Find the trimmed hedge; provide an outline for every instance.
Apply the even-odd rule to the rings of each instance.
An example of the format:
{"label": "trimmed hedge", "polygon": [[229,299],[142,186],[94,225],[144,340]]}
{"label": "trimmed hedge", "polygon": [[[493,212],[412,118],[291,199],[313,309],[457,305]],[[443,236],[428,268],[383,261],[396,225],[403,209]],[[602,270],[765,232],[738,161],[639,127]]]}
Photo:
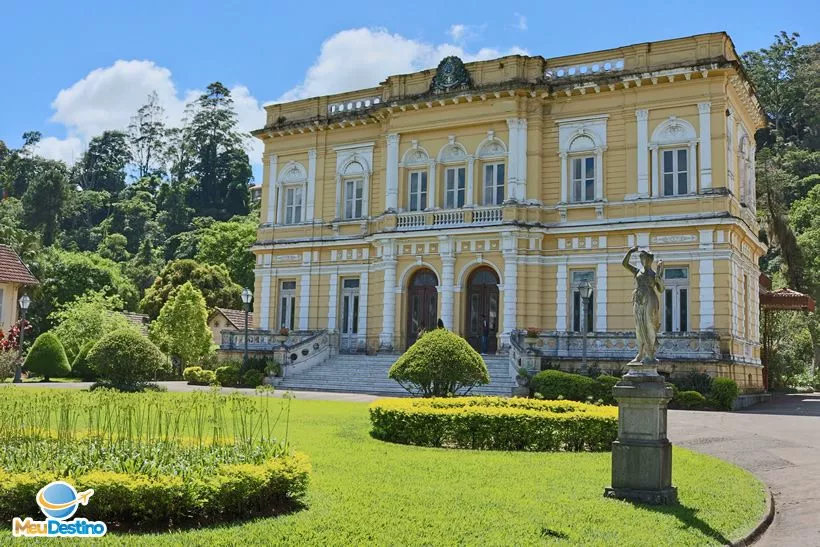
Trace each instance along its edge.
{"label": "trimmed hedge", "polygon": [[736,382],[730,378],[718,377],[713,380],[707,399],[710,404],[722,410],[732,410],[733,404],[741,392]]}
{"label": "trimmed hedge", "polygon": [[621,379],[613,376],[601,375],[597,378],[592,378],[578,374],[570,373],[557,370],[545,370],[535,375],[530,382],[531,392],[540,394],[543,399],[550,400],[564,399],[583,402],[588,401],[595,402],[599,400],[606,404],[616,405],[612,392],[612,388]]}
{"label": "trimmed hedge", "polygon": [[49,381],[51,377],[67,376],[71,370],[65,351],[59,339],[53,333],[47,332],[38,336],[28,353],[24,363],[23,368],[35,374],[43,377],[45,381]]}
{"label": "trimmed hedge", "polygon": [[297,453],[291,456],[270,459],[261,464],[237,464],[220,466],[207,476],[182,478],[178,476],[165,475],[154,477],[138,474],[107,471],[93,471],[69,477],[38,471],[12,474],[0,469],[0,518],[9,521],[15,516],[35,516],[41,514],[35,500],[40,488],[54,480],[64,480],[80,491],[93,487],[94,493],[90,503],[81,509],[83,519],[104,521],[112,528],[126,530],[167,529],[206,525],[258,516],[276,515],[291,509],[306,492],[309,480],[310,464],[304,455]]}
{"label": "trimmed hedge", "polygon": [[222,387],[233,387],[238,385],[240,380],[240,367],[232,364],[218,367],[215,372],[215,379]]}
{"label": "trimmed hedge", "polygon": [[112,387],[120,390],[131,391],[141,389],[159,373],[164,372],[170,372],[171,366],[169,359],[146,337],[131,328],[113,331],[107,334],[92,348],[87,357],[88,362],[105,386]]}
{"label": "trimmed hedge", "polygon": [[596,451],[609,450],[617,435],[617,408],[591,405],[572,401],[546,401],[522,398],[478,397],[458,398],[398,399],[381,399],[372,403],[369,410],[372,427],[371,435],[377,439],[404,444],[439,447],[494,450],[545,451],[567,450],[572,451]]}
{"label": "trimmed hedge", "polygon": [[191,385],[211,385],[216,384],[216,379],[215,372],[212,370],[202,369],[200,366],[186,367],[183,372],[183,379],[187,381]]}
{"label": "trimmed hedge", "polygon": [[96,341],[88,341],[80,349],[71,367],[72,376],[80,378],[84,381],[95,381],[97,377],[96,373],[88,361],[88,354],[95,345]]}
{"label": "trimmed hedge", "polygon": [[265,373],[254,369],[250,369],[245,372],[242,376],[242,385],[248,387],[256,387],[262,385],[265,377]]}
{"label": "trimmed hedge", "polygon": [[699,409],[707,407],[707,399],[703,395],[696,391],[682,391],[674,395],[671,405],[676,408],[683,409]]}

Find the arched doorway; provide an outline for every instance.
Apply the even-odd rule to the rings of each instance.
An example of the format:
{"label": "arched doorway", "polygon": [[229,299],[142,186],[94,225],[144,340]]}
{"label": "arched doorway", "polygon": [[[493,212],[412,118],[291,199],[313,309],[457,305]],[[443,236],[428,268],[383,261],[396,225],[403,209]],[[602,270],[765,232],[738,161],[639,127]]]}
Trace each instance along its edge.
{"label": "arched doorway", "polygon": [[437,319],[437,291],[436,286],[438,282],[436,275],[430,269],[421,269],[414,273],[408,284],[407,327],[407,348],[415,342],[420,332],[431,329],[436,327]]}
{"label": "arched doorway", "polygon": [[[497,337],[499,317],[498,313],[499,293],[498,285],[499,281],[498,277],[492,269],[487,267],[481,267],[472,272],[467,282],[467,302],[465,331],[468,341],[474,349],[480,352],[497,353]],[[482,336],[487,333],[486,348],[482,348]]]}

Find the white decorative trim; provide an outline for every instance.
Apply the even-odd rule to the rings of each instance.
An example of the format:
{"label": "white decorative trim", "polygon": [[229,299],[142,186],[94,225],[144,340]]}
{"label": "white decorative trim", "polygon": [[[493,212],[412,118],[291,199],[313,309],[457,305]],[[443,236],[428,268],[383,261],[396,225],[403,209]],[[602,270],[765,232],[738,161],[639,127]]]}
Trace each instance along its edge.
{"label": "white decorative trim", "polygon": [[487,137],[478,145],[475,156],[482,160],[487,160],[502,159],[508,157],[508,149],[503,140],[496,136],[495,131],[489,130],[487,133]]}
{"label": "white decorative trim", "polygon": [[305,222],[312,222],[314,218],[315,200],[315,190],[316,168],[317,152],[315,148],[308,149],[308,162],[307,185],[307,189],[305,195]]}
{"label": "white decorative trim", "polygon": [[[362,218],[367,219],[369,215],[369,185],[373,170],[373,150],[374,142],[358,144],[335,146],[336,156],[336,218],[340,219],[343,215],[344,200],[343,189],[343,180],[355,177],[362,177],[363,183]],[[358,163],[360,171],[347,171]]]}
{"label": "white decorative trim", "polygon": [[278,203],[277,202],[277,189],[278,185],[276,184],[277,170],[277,165],[278,159],[277,155],[273,154],[269,156],[268,179],[268,188],[267,211],[266,222],[272,224],[275,222],[275,216]]}
{"label": "white decorative trim", "polygon": [[360,277],[360,294],[359,317],[359,326],[358,330],[360,338],[366,341],[367,337],[368,302],[369,288],[369,274],[367,270],[361,272]]}
{"label": "white decorative trim", "polygon": [[477,267],[488,267],[494,271],[499,281],[499,285],[504,283],[501,270],[492,262],[482,257],[479,257],[465,264],[460,270],[456,279],[457,279],[456,289],[461,289],[466,285],[467,279]]}
{"label": "white decorative trim", "polygon": [[310,294],[310,272],[301,276],[299,299],[299,330],[309,330],[309,316]]}
{"label": "white decorative trim", "polygon": [[[561,204],[567,204],[570,200],[569,156],[578,153],[595,153],[595,200],[603,200],[603,154],[607,146],[607,123],[608,115],[599,115],[582,118],[574,118],[555,121],[559,127],[559,152],[561,159]],[[590,140],[593,146],[585,146],[581,148],[573,148],[573,143],[580,138]]]}
{"label": "white decorative trim", "polygon": [[567,304],[568,300],[567,283],[568,274],[566,261],[557,264],[557,272],[556,277],[557,281],[556,290],[556,323],[555,330],[559,332],[563,332],[567,331]]}
{"label": "white decorative trim", "polygon": [[329,273],[328,312],[328,323],[327,325],[328,331],[332,332],[336,330],[338,307],[338,292],[339,270],[335,269]]}
{"label": "white decorative trim", "polygon": [[387,134],[386,140],[387,144],[386,151],[386,174],[385,178],[386,184],[385,211],[398,211],[399,180],[399,153],[400,135],[396,133]]}
{"label": "white decorative trim", "polygon": [[711,102],[698,103],[700,132],[700,186],[701,190],[712,189],[711,154]]}
{"label": "white decorative trim", "polygon": [[456,137],[451,134],[448,138],[448,143],[441,147],[437,156],[436,161],[441,164],[454,164],[463,163],[467,161],[468,152],[462,143],[456,142]]}
{"label": "white decorative trim", "polygon": [[607,332],[607,274],[608,264],[604,263],[598,263],[596,272],[595,303],[596,306],[595,317],[596,322],[595,327],[595,332]]}
{"label": "white decorative trim", "polygon": [[507,120],[509,132],[508,167],[507,177],[508,177],[509,192],[507,198],[521,202],[526,201],[527,163],[527,119],[512,118]]}
{"label": "white decorative trim", "polygon": [[504,310],[503,331],[501,335],[501,342],[502,346],[508,346],[511,333],[516,330],[517,312],[517,289],[518,285],[517,280],[517,236],[513,233],[504,233],[502,236],[502,253],[504,260],[504,276],[503,280]]}
{"label": "white decorative trim", "polygon": [[395,243],[393,240],[388,240],[382,243],[381,250],[384,276],[383,291],[384,306],[382,330],[380,334],[380,346],[387,347],[392,347],[395,332],[396,298],[396,275],[397,265]]}
{"label": "white decorative trim", "polygon": [[423,269],[428,269],[436,275],[437,281],[437,286],[441,281],[441,275],[432,265],[423,261],[419,260],[407,266],[399,277],[399,281],[397,284],[397,291],[403,292],[407,287],[407,283],[409,282],[409,278],[417,271]]}
{"label": "white decorative trim", "polygon": [[636,116],[637,126],[637,192],[635,199],[643,197],[649,197],[649,171],[648,116],[649,111],[646,109],[640,109],[635,112]]}
{"label": "white decorative trim", "polygon": [[271,275],[269,271],[262,273],[261,280],[260,311],[259,312],[259,322],[258,329],[267,330],[270,328],[270,299],[271,279]]}
{"label": "white decorative trim", "polygon": [[652,197],[661,196],[660,184],[661,172],[661,166],[659,149],[673,147],[688,147],[688,174],[687,181],[689,193],[696,193],[698,186],[696,167],[697,163],[696,156],[697,136],[694,126],[687,121],[676,116],[671,116],[666,120],[660,123],[653,131],[649,145],[652,156]]}

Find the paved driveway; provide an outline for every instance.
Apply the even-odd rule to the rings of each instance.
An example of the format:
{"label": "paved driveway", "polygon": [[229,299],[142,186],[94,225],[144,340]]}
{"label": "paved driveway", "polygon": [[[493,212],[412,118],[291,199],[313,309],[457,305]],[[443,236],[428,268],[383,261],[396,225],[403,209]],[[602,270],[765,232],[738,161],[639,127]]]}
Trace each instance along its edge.
{"label": "paved driveway", "polygon": [[770,487],[775,497],[776,515],[774,522],[758,544],[773,547],[820,546],[820,394],[774,396],[771,401],[739,412],[727,413],[680,411],[669,411],[669,438],[675,444],[713,455],[741,466],[754,473]]}

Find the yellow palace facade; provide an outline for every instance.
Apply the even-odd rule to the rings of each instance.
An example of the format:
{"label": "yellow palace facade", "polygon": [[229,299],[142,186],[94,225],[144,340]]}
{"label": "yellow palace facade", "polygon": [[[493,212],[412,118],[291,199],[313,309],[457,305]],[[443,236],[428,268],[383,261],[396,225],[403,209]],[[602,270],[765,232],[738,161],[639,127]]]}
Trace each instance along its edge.
{"label": "yellow palace facade", "polygon": [[[603,369],[617,368],[635,354],[631,298],[633,279],[621,264],[625,251],[634,245],[652,250],[665,264],[660,358],[676,372],[693,368],[735,378],[747,390],[761,386],[758,317],[758,259],[766,250],[759,240],[755,209],[754,134],[765,120],[728,35],[714,33],[557,58],[518,55],[468,64],[449,56],[435,69],[389,77],[376,88],[267,106],[267,122],[253,134],[265,144],[260,228],[256,245],[255,327],[263,330],[328,331],[340,351],[401,351],[439,321],[490,354],[521,347],[520,330],[533,327],[542,333],[532,350],[568,369],[577,366],[582,343],[588,344],[588,357]],[[579,288],[588,281],[592,294],[584,300]]]}

